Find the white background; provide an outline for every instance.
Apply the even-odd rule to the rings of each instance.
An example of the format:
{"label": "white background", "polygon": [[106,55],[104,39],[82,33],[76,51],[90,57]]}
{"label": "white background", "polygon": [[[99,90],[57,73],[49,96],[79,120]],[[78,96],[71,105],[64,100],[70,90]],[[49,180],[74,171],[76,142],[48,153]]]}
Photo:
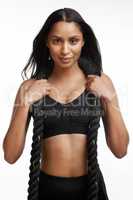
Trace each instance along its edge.
{"label": "white background", "polygon": [[131,113],[132,111],[132,99],[131,82],[133,78],[132,73],[133,62],[132,58],[133,34],[133,25],[132,21],[133,17],[133,2],[130,0],[103,0],[83,1],[65,0],[51,1],[37,0],[9,1],[6,0],[1,2],[0,9],[0,67],[0,133],[0,157],[1,161],[0,180],[0,199],[5,200],[11,199],[16,200],[27,200],[27,191],[29,176],[29,170],[32,130],[32,120],[27,135],[25,147],[23,153],[16,163],[12,165],[7,163],[4,159],[3,156],[2,142],[8,128],[12,111],[13,104],[17,90],[22,81],[21,72],[25,65],[30,55],[32,48],[32,43],[34,38],[39,31],[49,14],[58,8],[69,7],[76,9],[93,29],[99,42],[101,50],[104,72],[109,75],[113,82],[117,91],[122,114],[130,135],[130,142],[127,155],[121,159],[116,158],[107,147],[102,121],[99,129],[98,142],[98,157],[100,166],[104,176],[109,198],[111,200],[128,200],[132,199],[132,185],[133,175],[132,171],[133,167],[133,160],[132,149],[133,151],[132,134],[133,126]]}

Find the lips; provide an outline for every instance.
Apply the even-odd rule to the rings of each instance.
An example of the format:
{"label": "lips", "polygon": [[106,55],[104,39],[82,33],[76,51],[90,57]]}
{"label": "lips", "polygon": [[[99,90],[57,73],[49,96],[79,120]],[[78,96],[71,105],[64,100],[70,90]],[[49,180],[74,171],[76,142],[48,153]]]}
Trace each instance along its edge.
{"label": "lips", "polygon": [[70,62],[71,58],[72,57],[63,57],[65,58],[61,58],[61,60],[63,63],[67,63]]}
{"label": "lips", "polygon": [[61,62],[65,63],[69,63],[71,60],[71,58],[61,58]]}
{"label": "lips", "polygon": [[62,57],[61,60],[66,60],[71,59],[71,57]]}

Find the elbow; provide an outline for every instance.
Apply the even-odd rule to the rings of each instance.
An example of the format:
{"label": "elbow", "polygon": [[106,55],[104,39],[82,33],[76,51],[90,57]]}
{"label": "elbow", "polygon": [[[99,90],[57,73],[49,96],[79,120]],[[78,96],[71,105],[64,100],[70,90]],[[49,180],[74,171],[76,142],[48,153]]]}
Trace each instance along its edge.
{"label": "elbow", "polygon": [[20,157],[22,153],[23,152],[18,152],[15,154],[5,153],[4,151],[4,160],[10,164],[12,164],[16,163],[16,162]]}
{"label": "elbow", "polygon": [[9,148],[8,150],[7,147],[4,141],[3,143],[3,147],[4,155],[4,159],[7,163],[12,164],[13,164],[17,161],[16,160],[13,156],[12,157],[11,150],[9,152]]}
{"label": "elbow", "polygon": [[126,135],[126,139],[125,137],[124,140],[115,138],[114,140],[110,140],[109,137],[107,141],[108,146],[112,152],[116,157],[120,159],[126,156],[127,154],[129,141],[129,137],[127,133]]}
{"label": "elbow", "polygon": [[5,161],[10,164],[14,164],[19,158],[21,155],[23,151],[23,148],[19,148],[17,145],[15,148],[12,148],[12,145],[9,145],[5,142],[3,142],[3,146],[4,158]]}
{"label": "elbow", "polygon": [[120,147],[116,150],[118,151],[114,151],[116,152],[114,153],[116,157],[120,159],[126,156],[128,151],[128,148],[129,140],[128,140],[125,145],[123,145],[120,149]]}
{"label": "elbow", "polygon": [[127,149],[126,151],[118,152],[116,153],[115,151],[114,155],[119,159],[120,159],[126,156],[127,154]]}
{"label": "elbow", "polygon": [[125,147],[117,149],[118,150],[114,151],[114,155],[118,158],[120,159],[126,156],[128,151],[128,145],[129,144],[125,145]]}
{"label": "elbow", "polygon": [[10,156],[4,155],[4,159],[7,163],[12,164],[13,164],[18,160],[13,158],[8,157]]}
{"label": "elbow", "polygon": [[12,164],[16,163],[17,159],[18,160],[21,155],[21,153],[12,154],[8,152],[9,153],[5,152],[4,153],[4,160],[10,164]]}
{"label": "elbow", "polygon": [[108,143],[108,147],[109,147],[111,151],[115,156],[116,157],[120,159],[126,156],[127,155],[127,151],[128,147],[126,144],[123,148],[123,146],[121,147],[110,145]]}
{"label": "elbow", "polygon": [[3,148],[4,152],[4,159],[7,163],[12,164],[13,164],[17,161],[21,154],[21,153],[16,152],[18,151],[14,152],[10,151],[12,150],[6,149]]}

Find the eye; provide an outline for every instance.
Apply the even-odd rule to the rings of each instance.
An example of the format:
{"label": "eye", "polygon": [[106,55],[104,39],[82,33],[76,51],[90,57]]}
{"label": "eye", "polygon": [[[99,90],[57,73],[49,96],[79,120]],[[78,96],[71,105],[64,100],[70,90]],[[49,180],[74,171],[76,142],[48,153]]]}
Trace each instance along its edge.
{"label": "eye", "polygon": [[78,42],[79,40],[78,39],[74,39],[74,38],[69,41],[73,44],[79,43]]}
{"label": "eye", "polygon": [[55,44],[57,44],[62,40],[58,39],[54,39],[51,41]]}

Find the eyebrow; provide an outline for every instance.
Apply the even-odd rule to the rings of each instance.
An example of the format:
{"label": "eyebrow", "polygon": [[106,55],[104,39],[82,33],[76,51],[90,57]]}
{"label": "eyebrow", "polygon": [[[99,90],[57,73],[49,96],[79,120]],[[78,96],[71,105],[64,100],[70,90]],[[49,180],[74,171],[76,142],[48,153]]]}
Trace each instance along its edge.
{"label": "eyebrow", "polygon": [[[63,38],[61,36],[57,35],[52,35],[51,38]],[[73,35],[68,38],[80,37],[80,35]]]}

